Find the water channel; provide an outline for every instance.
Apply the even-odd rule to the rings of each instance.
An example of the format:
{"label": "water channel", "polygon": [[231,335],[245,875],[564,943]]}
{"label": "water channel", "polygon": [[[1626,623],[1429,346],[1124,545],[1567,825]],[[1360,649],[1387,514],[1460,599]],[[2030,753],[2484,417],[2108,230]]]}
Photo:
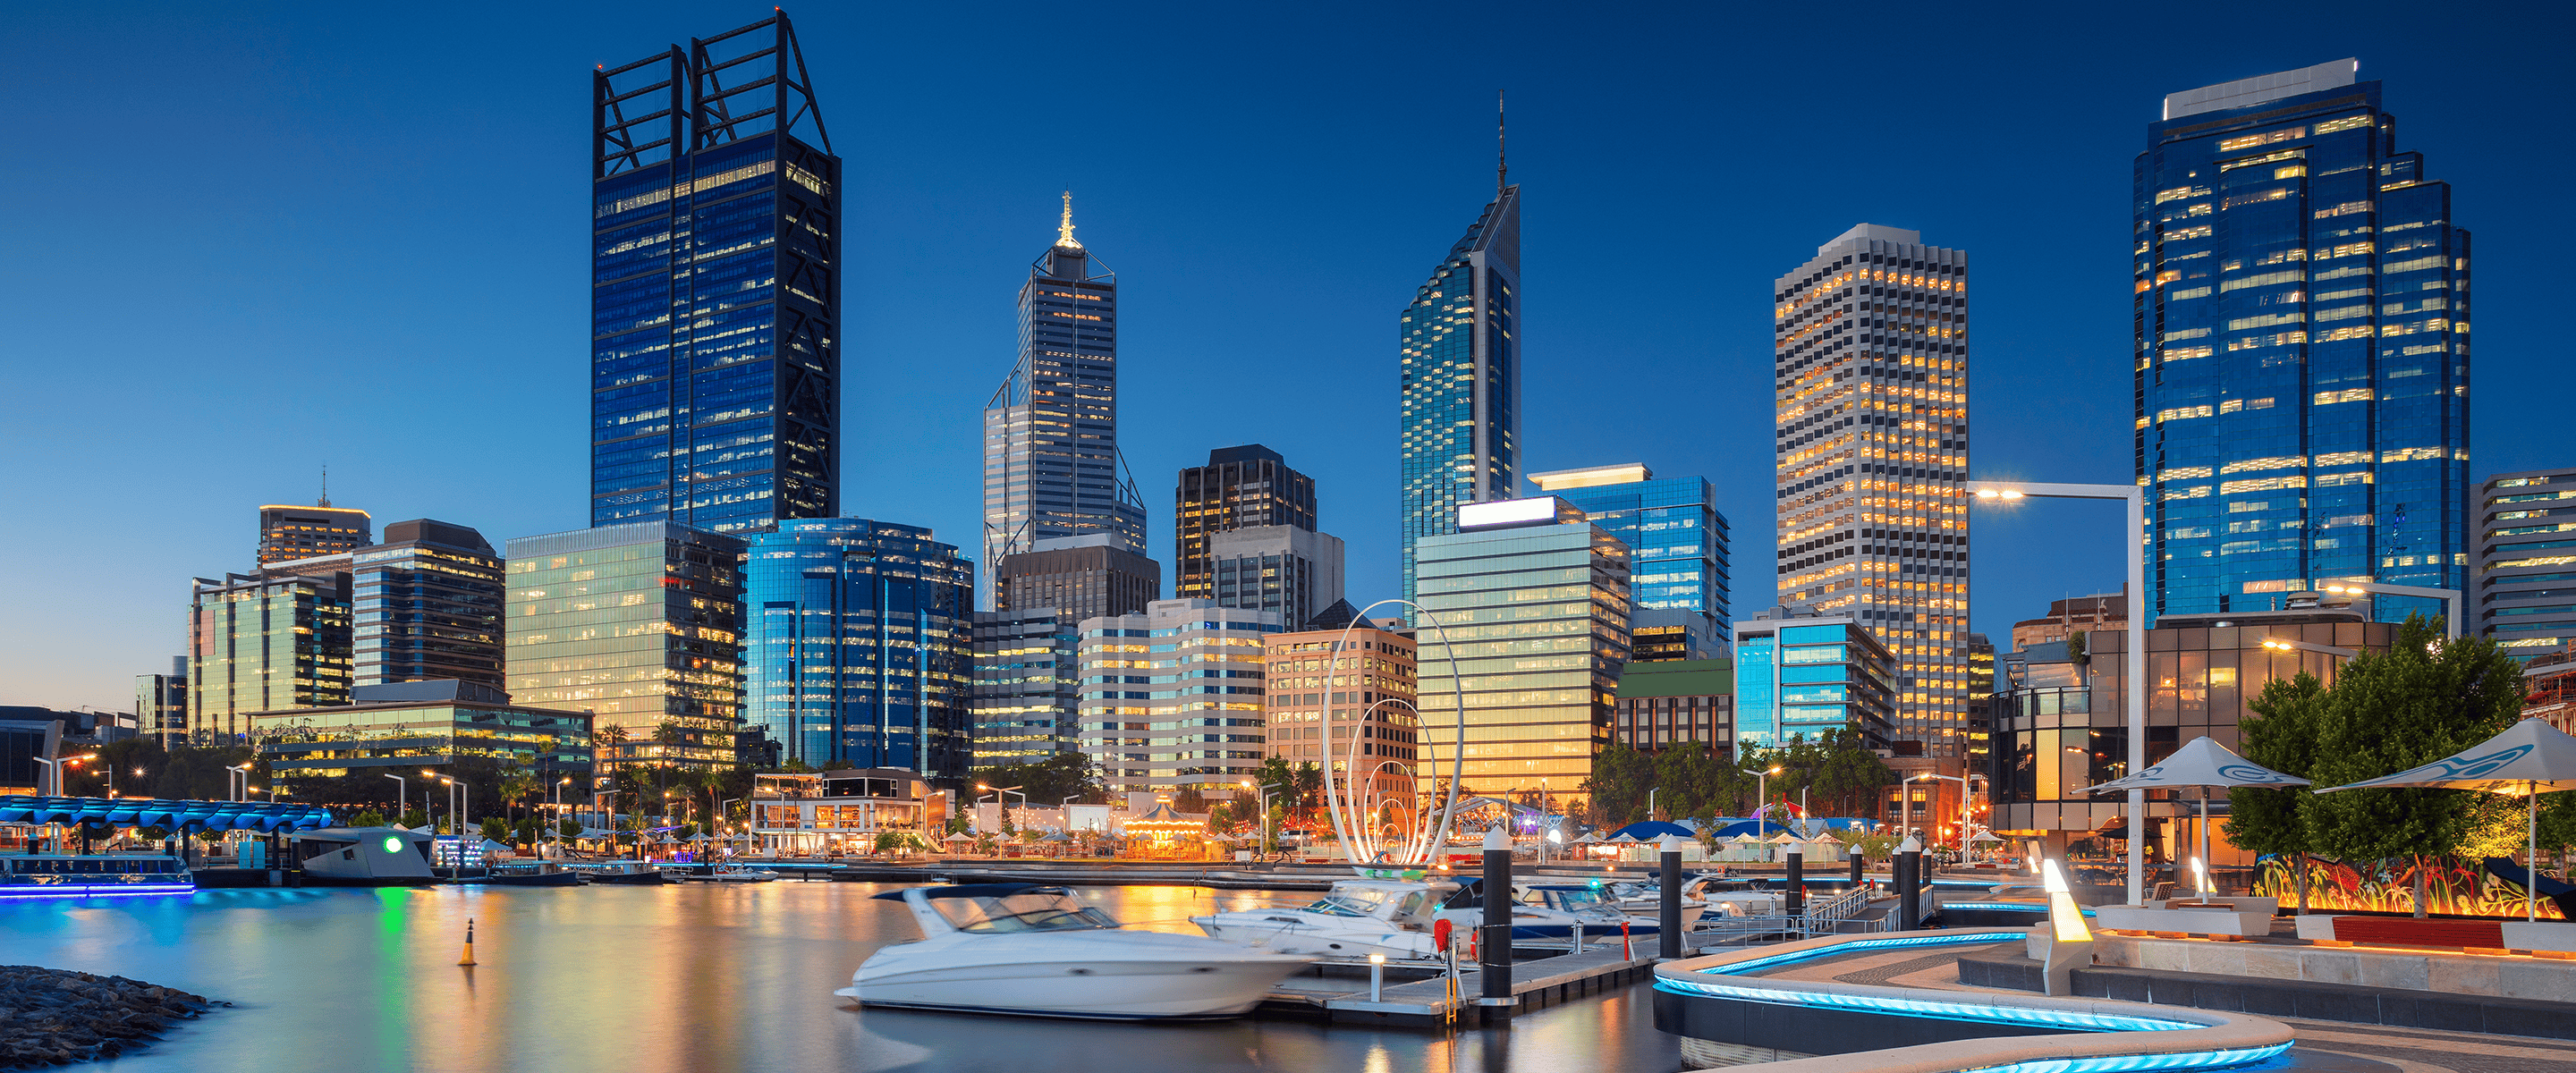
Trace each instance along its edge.
{"label": "water channel", "polygon": [[[831,994],[877,946],[918,936],[902,906],[869,898],[881,884],[787,882],[653,887],[222,890],[169,899],[0,905],[1,961],[132,977],[234,1003],[105,1069],[202,1072],[612,1070],[622,1073],[1064,1070],[1145,1073],[1166,1070],[1524,1071],[1582,1069],[1590,1073],[1670,1073],[1681,1065],[1675,1040],[1654,1031],[1647,984],[1528,1014],[1506,1029],[1446,1033],[1261,1019],[1186,1025],[1133,1025],[857,1009]],[[1079,893],[1131,925],[1196,934],[1189,915],[1312,899],[1311,894],[1174,887],[1083,888]],[[475,921],[478,968],[456,966],[469,917]]]}

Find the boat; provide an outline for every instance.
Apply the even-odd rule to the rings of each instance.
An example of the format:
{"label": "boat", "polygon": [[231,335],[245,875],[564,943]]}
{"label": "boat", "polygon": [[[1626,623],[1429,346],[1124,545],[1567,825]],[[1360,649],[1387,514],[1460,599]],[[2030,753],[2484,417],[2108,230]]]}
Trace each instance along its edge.
{"label": "boat", "polygon": [[1458,903],[1461,884],[1444,880],[1422,879],[1363,878],[1336,881],[1323,897],[1306,906],[1231,911],[1190,918],[1208,937],[1255,949],[1330,958],[1360,958],[1378,954],[1400,959],[1432,958],[1439,953],[1433,935],[1434,922],[1448,910],[1469,908]]}
{"label": "boat", "polygon": [[450,881],[455,883],[494,886],[578,886],[587,883],[588,877],[580,871],[565,868],[553,861],[496,862],[478,874],[461,875]]}
{"label": "boat", "polygon": [[[1618,938],[1624,923],[1628,936],[1659,935],[1660,919],[1658,912],[1630,913],[1611,902],[1602,889],[1590,883],[1570,884],[1531,883],[1514,885],[1518,903],[1513,912],[1513,939],[1518,940],[1570,940],[1574,927],[1581,924],[1589,941]],[[1698,919],[1706,905],[1684,904],[1682,927],[1686,932]]]}
{"label": "boat", "polygon": [[1276,983],[1310,964],[1314,958],[1249,949],[1210,938],[1127,929],[1099,908],[1086,905],[1065,888],[1031,883],[982,883],[909,888],[878,893],[874,899],[901,901],[911,913],[924,938],[882,947],[854,972],[850,987],[833,992],[867,1006],[1065,1018],[1128,1020],[1204,1020],[1239,1016],[1261,1001]]}
{"label": "boat", "polygon": [[432,835],[397,827],[321,828],[291,836],[306,885],[391,886],[427,885],[437,882],[430,866]]}
{"label": "boat", "polygon": [[677,878],[690,881],[709,882],[771,882],[781,878],[780,873],[739,864],[717,864],[701,866],[677,873]]}
{"label": "boat", "polygon": [[647,861],[620,861],[576,861],[566,867],[586,875],[590,883],[598,884],[641,885],[662,885],[672,881],[661,866]]}
{"label": "boat", "polygon": [[[1686,928],[1705,915],[1740,916],[1777,915],[1785,910],[1785,896],[1782,892],[1747,889],[1728,890],[1719,888],[1742,883],[1722,876],[1703,874],[1685,878],[1682,887],[1682,903]],[[1660,881],[1651,879],[1643,883],[1621,883],[1612,885],[1607,901],[1624,913],[1660,920]]]}
{"label": "boat", "polygon": [[0,855],[0,901],[31,899],[75,899],[193,894],[198,888],[185,861],[171,854],[38,855]]}

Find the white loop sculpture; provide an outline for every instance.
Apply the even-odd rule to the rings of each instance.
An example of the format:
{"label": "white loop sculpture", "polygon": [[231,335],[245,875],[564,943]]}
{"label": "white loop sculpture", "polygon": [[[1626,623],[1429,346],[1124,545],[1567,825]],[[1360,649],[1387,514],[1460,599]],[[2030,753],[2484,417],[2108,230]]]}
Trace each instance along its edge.
{"label": "white loop sculpture", "polygon": [[[1381,864],[1404,866],[1426,864],[1447,839],[1463,773],[1465,707],[1452,645],[1442,625],[1425,609],[1412,601],[1390,598],[1367,605],[1344,628],[1326,655],[1325,698],[1322,775],[1326,802],[1338,837],[1354,865]],[[1352,777],[1337,785],[1331,724],[1335,708],[1332,691],[1349,633],[1371,611],[1390,604],[1407,606],[1439,634],[1444,658],[1448,661],[1457,721],[1457,740],[1447,798],[1436,811],[1416,807],[1400,842],[1381,837],[1379,825],[1365,821],[1384,800],[1375,789],[1376,775],[1390,760],[1368,767],[1366,780],[1361,779],[1360,750],[1361,728],[1379,705],[1406,703],[1392,698],[1370,703],[1353,723],[1346,761]],[[1354,670],[1366,675],[1365,661],[1354,657]]]}

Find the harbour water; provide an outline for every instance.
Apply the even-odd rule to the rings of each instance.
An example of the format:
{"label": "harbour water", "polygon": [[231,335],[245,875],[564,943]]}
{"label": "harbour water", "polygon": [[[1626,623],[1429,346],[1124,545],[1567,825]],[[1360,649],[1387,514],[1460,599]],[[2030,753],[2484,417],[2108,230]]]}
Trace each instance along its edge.
{"label": "harbour water", "polygon": [[[881,884],[783,882],[650,887],[225,890],[167,899],[0,905],[8,962],[128,976],[234,1003],[105,1068],[198,1073],[357,1071],[613,1070],[617,1073],[749,1073],[753,1071],[982,1071],[1009,1068],[1153,1073],[1164,1070],[1521,1071],[1583,1069],[1591,1073],[1669,1073],[1680,1066],[1676,1041],[1654,1031],[1647,985],[1534,1012],[1508,1028],[1447,1033],[1273,1020],[1176,1025],[1115,1024],[856,1009],[831,993],[874,948],[918,934],[900,904],[869,899]],[[1083,888],[1080,894],[1131,925],[1196,934],[1189,915],[1312,899],[1311,894],[1174,887]],[[457,967],[469,917],[475,922],[477,968]]]}

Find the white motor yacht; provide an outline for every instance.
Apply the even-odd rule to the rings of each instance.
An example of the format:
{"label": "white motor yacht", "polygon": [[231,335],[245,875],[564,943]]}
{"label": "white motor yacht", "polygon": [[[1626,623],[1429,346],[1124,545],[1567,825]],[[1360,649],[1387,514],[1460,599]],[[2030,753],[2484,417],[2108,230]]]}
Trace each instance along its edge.
{"label": "white motor yacht", "polygon": [[[1531,883],[1515,885],[1520,904],[1513,912],[1514,939],[1570,939],[1574,925],[1582,924],[1589,942],[1616,940],[1624,923],[1630,937],[1660,934],[1660,911],[1628,912],[1613,902],[1600,887],[1587,883]],[[1706,908],[1706,904],[1685,900],[1682,909],[1682,929],[1688,931]]]}
{"label": "white motor yacht", "polygon": [[1322,898],[1306,906],[1232,911],[1189,918],[1212,938],[1257,949],[1332,958],[1361,958],[1377,953],[1400,959],[1430,958],[1437,954],[1432,924],[1459,885],[1448,881],[1368,878],[1336,881]]}
{"label": "white motor yacht", "polygon": [[987,883],[914,888],[878,893],[874,898],[904,902],[925,935],[920,940],[883,946],[854,973],[851,986],[834,993],[873,1006],[1091,1019],[1209,1019],[1239,1016],[1261,1001],[1277,982],[1307,966],[1314,958],[1253,950],[1203,937],[1125,929],[1104,911],[1084,904],[1063,887],[1024,883]]}

